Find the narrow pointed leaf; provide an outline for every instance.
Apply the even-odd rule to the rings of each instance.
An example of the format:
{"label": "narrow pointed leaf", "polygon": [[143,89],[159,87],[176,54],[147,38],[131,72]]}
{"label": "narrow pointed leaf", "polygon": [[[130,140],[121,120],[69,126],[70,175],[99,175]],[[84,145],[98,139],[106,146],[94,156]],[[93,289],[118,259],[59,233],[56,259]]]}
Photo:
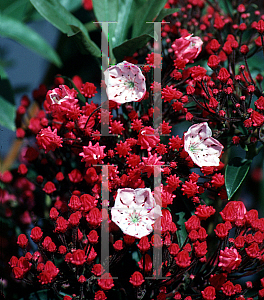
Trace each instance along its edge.
{"label": "narrow pointed leaf", "polygon": [[158,15],[167,2],[167,0],[146,0],[144,4],[145,5],[141,5],[135,17],[135,18],[132,35],[133,38],[138,36],[144,33],[148,32],[149,25],[152,25],[145,22],[152,22]]}
{"label": "narrow pointed leaf", "polygon": [[125,55],[126,56],[132,56],[135,52],[136,51],[144,46],[152,37],[151,35],[145,34],[140,36],[129,40],[114,48],[113,51],[114,54],[117,60],[117,62],[119,62],[123,61]]}
{"label": "narrow pointed leaf", "polygon": [[180,248],[183,244],[187,236],[187,232],[184,224],[186,221],[185,217],[185,213],[184,212],[180,212],[175,214],[179,217],[179,220],[177,221],[177,225],[179,225],[178,230],[176,232],[178,240],[178,241]]}
{"label": "narrow pointed leaf", "polygon": [[43,57],[52,62],[57,66],[61,66],[61,61],[58,55],[53,49],[40,35],[30,28],[21,22],[11,17],[1,14],[0,15],[0,36],[10,38],[21,44],[26,47],[34,51]]}
{"label": "narrow pointed leaf", "polygon": [[84,25],[75,17],[63,6],[61,4],[58,0],[29,0],[32,4],[41,15],[54,26],[64,33],[69,36],[73,36],[79,33],[83,36],[84,45],[87,52],[91,54],[96,57],[101,57],[101,51],[97,45],[91,40],[89,35]]}
{"label": "narrow pointed leaf", "polygon": [[15,131],[15,124],[14,122],[16,114],[16,106],[12,104],[5,99],[1,96],[0,97],[0,107],[1,105],[0,114],[0,124],[6,128],[11,130],[14,131]]}

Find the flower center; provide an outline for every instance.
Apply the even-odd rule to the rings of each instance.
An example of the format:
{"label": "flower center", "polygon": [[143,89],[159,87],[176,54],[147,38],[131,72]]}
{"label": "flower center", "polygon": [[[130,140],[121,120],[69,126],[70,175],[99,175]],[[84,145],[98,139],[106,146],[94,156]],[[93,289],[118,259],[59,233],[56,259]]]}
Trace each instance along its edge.
{"label": "flower center", "polygon": [[129,88],[134,88],[135,84],[133,81],[128,81],[127,84]]}
{"label": "flower center", "polygon": [[134,210],[134,212],[130,215],[131,221],[131,222],[135,224],[140,222],[141,218],[139,214]]}
{"label": "flower center", "polygon": [[190,148],[189,148],[191,152],[202,151],[204,150],[201,148],[199,148],[199,145],[201,144],[196,144],[196,143],[192,145],[190,145]]}

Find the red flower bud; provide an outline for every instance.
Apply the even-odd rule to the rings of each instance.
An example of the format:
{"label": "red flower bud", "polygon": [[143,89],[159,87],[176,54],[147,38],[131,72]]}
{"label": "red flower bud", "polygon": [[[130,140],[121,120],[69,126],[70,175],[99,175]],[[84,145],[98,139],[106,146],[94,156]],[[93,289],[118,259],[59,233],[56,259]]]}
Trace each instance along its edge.
{"label": "red flower bud", "polygon": [[41,239],[43,235],[43,233],[40,227],[35,227],[31,230],[31,234],[30,236],[32,240],[36,243],[38,243]]}
{"label": "red flower bud", "polygon": [[25,234],[21,234],[18,236],[17,243],[21,248],[26,248],[28,244],[28,240]]}
{"label": "red flower bud", "polygon": [[146,280],[143,279],[143,275],[140,272],[136,271],[135,271],[130,278],[129,282],[133,285],[133,286],[138,287]]}

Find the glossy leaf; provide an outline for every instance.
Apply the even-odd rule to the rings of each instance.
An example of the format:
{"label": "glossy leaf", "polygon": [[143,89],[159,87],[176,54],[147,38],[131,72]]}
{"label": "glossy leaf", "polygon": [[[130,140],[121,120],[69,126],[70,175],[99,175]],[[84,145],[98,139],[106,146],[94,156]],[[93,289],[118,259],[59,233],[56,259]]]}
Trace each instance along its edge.
{"label": "glossy leaf", "polygon": [[138,6],[142,4],[142,0],[141,1],[129,0],[104,0],[100,1],[94,1],[93,5],[95,14],[98,22],[113,22],[108,25],[110,51],[115,47],[121,44],[128,39],[128,33],[129,29],[132,25]]}
{"label": "glossy leaf", "polygon": [[144,2],[144,5],[141,5],[135,16],[134,24],[132,34],[132,38],[136,37],[144,33],[148,32],[149,25],[145,22],[152,22],[158,15],[164,6],[166,4],[167,0],[148,0]]}
{"label": "glossy leaf", "polygon": [[15,124],[14,122],[16,114],[16,106],[7,101],[6,99],[1,96],[0,97],[0,107],[1,105],[0,114],[0,124],[10,130],[15,131]]}
{"label": "glossy leaf", "polygon": [[59,0],[59,1],[63,7],[64,6],[68,11],[74,11],[78,9],[82,6],[82,0]]}
{"label": "glossy leaf", "polygon": [[[114,48],[113,51],[115,58],[116,56],[117,62],[119,62],[123,61],[125,55],[126,56],[131,56],[135,53],[134,52],[143,47],[150,39],[154,37],[154,29],[153,24],[146,24],[147,28],[144,29],[149,32],[147,33],[139,36],[128,40],[124,42],[120,45]],[[166,16],[175,12],[179,10],[177,9],[162,9],[157,17],[156,21],[162,21]]]}
{"label": "glossy leaf", "polygon": [[0,113],[0,124],[5,127],[13,131],[15,131],[15,124],[14,122],[16,114],[16,109],[13,90],[6,74],[0,65],[0,108],[1,106]]}
{"label": "glossy leaf", "polygon": [[58,55],[53,49],[40,35],[30,28],[21,22],[11,17],[1,14],[0,15],[0,36],[10,38],[26,47],[34,51],[43,57],[52,62],[57,66],[61,66],[61,61]]}
{"label": "glossy leaf", "polygon": [[[159,13],[155,19],[155,22],[161,22],[165,17],[178,11],[180,10],[178,8],[166,9],[163,8]],[[154,38],[154,27],[153,23],[145,23],[144,27],[142,29],[142,33],[149,34],[150,36]]]}
{"label": "glossy leaf", "polygon": [[[108,25],[108,30],[110,53],[113,52],[118,62],[123,60],[123,57],[131,55],[138,49],[144,46],[154,35],[154,29],[153,24],[145,23],[148,21],[161,21],[164,17],[177,11],[179,9],[162,9],[167,1],[153,0],[110,0],[104,0],[102,1],[94,1],[94,9],[96,17],[99,22],[113,22]],[[131,38],[131,31],[133,32]]]}
{"label": "glossy leaf", "polygon": [[225,183],[228,199],[229,201],[241,185],[245,178],[250,168],[252,160],[248,159],[243,159],[240,157],[235,157],[227,164],[225,172]]}
{"label": "glossy leaf", "polygon": [[125,55],[126,56],[132,56],[136,50],[140,49],[142,47],[152,38],[151,35],[145,34],[140,36],[129,40],[114,48],[113,51],[114,54],[117,60],[117,62],[119,62],[123,61]]}
{"label": "glossy leaf", "polygon": [[179,246],[181,247],[184,243],[185,240],[187,236],[187,232],[184,224],[186,221],[185,217],[185,213],[184,212],[180,212],[175,214],[179,217],[178,223],[176,224],[180,226],[177,226],[178,230],[176,232],[178,240]]}
{"label": "glossy leaf", "polygon": [[2,11],[3,13],[4,14],[14,18],[18,21],[24,21],[25,19],[25,17],[32,6],[30,2],[27,0],[17,0],[15,1],[14,1]]}
{"label": "glossy leaf", "polygon": [[30,0],[30,1],[36,9],[44,18],[61,31],[69,36],[73,36],[79,33],[82,37],[86,51],[96,57],[101,57],[101,51],[97,45],[91,40],[89,35],[84,25],[75,17],[63,6],[60,4],[59,0]]}

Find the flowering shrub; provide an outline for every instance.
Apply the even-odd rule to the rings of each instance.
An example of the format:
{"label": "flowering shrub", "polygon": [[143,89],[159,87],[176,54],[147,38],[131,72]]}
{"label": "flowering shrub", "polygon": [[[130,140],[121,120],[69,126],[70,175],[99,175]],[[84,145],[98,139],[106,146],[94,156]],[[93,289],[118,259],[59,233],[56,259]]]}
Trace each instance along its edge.
{"label": "flowering shrub", "polygon": [[[38,104],[37,111],[25,127],[23,117],[29,108],[29,98],[23,97],[16,116],[17,137],[28,141],[22,151],[22,161],[16,169],[1,174],[3,206],[6,218],[18,220],[20,229],[16,241],[21,250],[8,259],[13,278],[29,283],[37,290],[52,290],[51,296],[63,299],[207,299],[255,299],[264,297],[264,223],[263,212],[248,208],[241,195],[241,189],[253,159],[263,147],[264,101],[261,83],[263,78],[256,67],[250,68],[249,57],[264,54],[264,14],[247,3],[241,4],[228,13],[216,3],[202,1],[186,1],[187,6],[181,6],[180,1],[155,1],[156,11],[153,17],[161,18],[160,46],[155,40],[146,39],[147,34],[136,35],[138,28],[124,23],[122,28],[130,40],[123,39],[118,23],[113,31],[109,28],[109,49],[111,66],[102,71],[101,93],[104,88],[108,99],[99,106],[94,99],[99,91],[92,82],[83,82],[80,77],[69,79],[58,77],[53,86],[35,91],[34,98]],[[143,3],[135,16],[138,27],[144,18],[146,7]],[[100,22],[104,10],[94,1],[95,16]],[[230,147],[243,149],[244,158],[230,154]],[[84,8],[92,10],[91,2],[84,1]],[[162,53],[155,53],[159,46]],[[96,47],[92,52],[96,57]],[[35,209],[38,204],[43,209]]]}

